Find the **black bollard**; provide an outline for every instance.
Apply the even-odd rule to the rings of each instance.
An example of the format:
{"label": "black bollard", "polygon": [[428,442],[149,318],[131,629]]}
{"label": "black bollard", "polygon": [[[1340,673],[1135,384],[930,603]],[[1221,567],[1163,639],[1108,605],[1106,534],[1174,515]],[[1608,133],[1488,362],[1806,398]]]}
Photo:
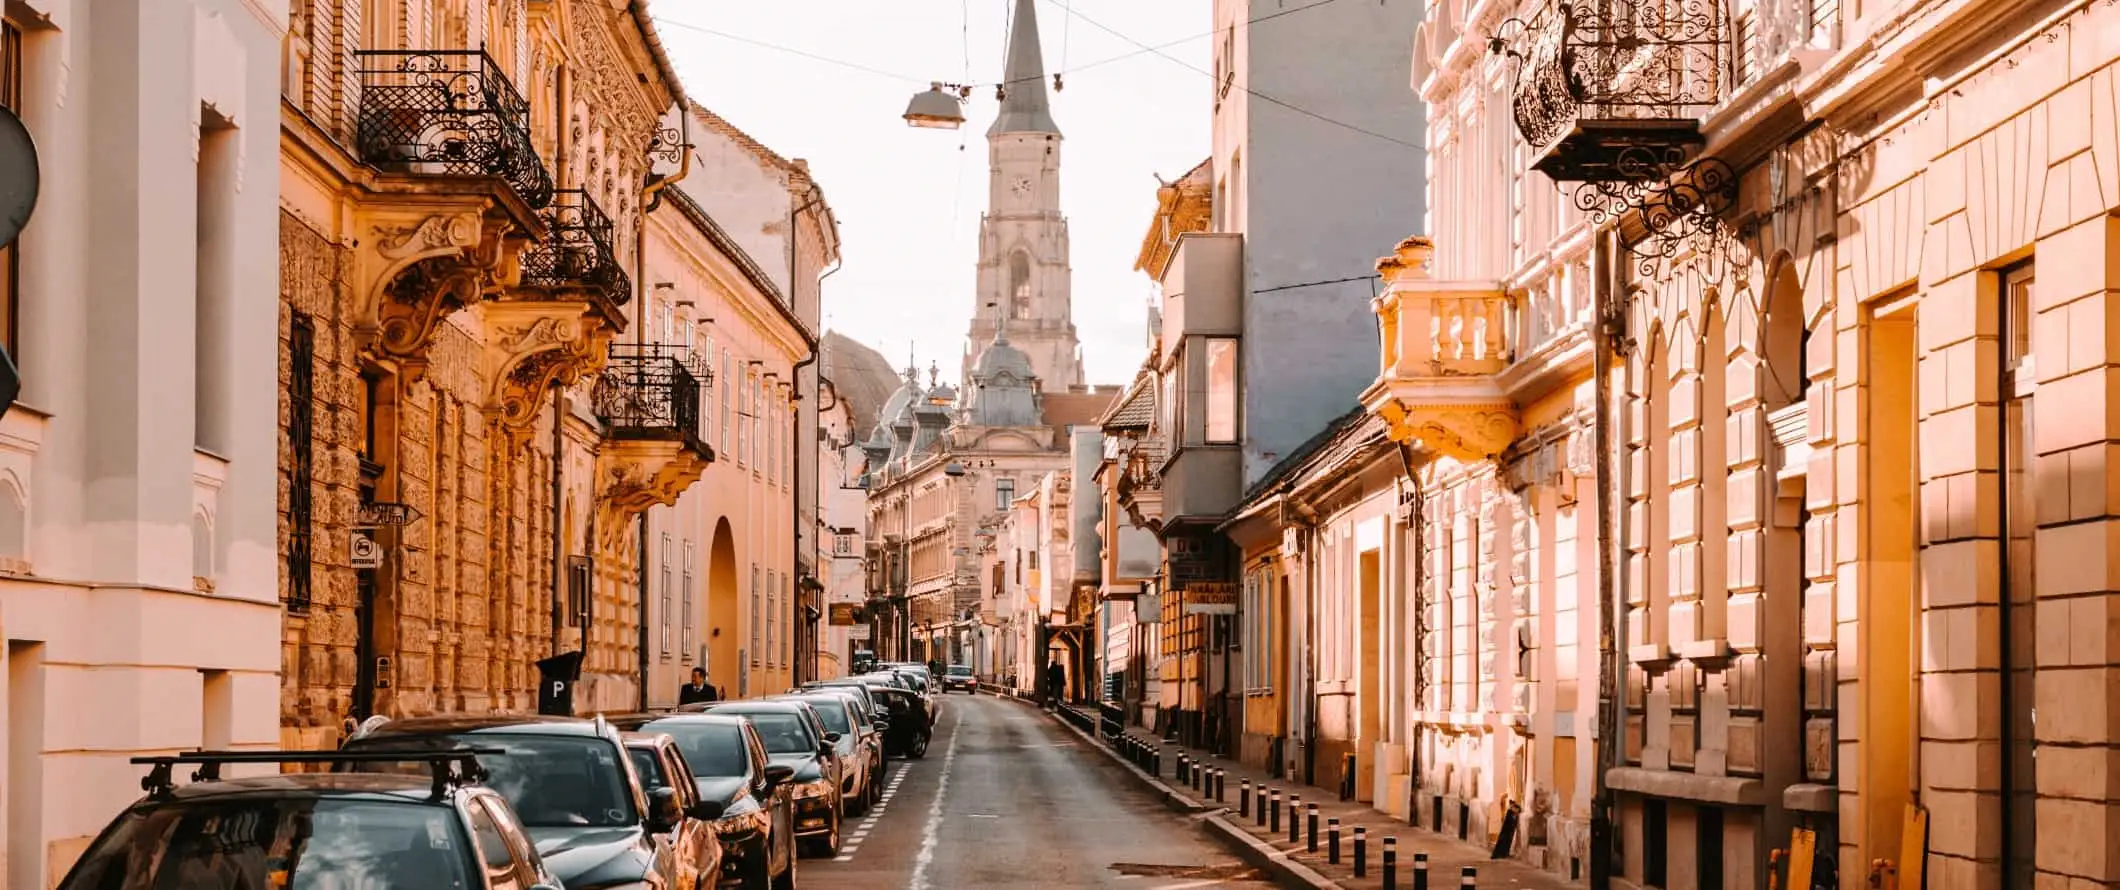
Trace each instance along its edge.
{"label": "black bollard", "polygon": [[1319,811],[1316,803],[1307,805],[1306,819],[1307,829],[1306,851],[1310,853],[1316,853],[1319,847],[1318,833],[1319,825]]}
{"label": "black bollard", "polygon": [[1353,830],[1353,864],[1354,876],[1358,878],[1365,877],[1367,872],[1367,847],[1366,828],[1357,825]]}
{"label": "black bollard", "polygon": [[1240,784],[1240,805],[1239,812],[1240,818],[1251,818],[1251,784],[1248,779],[1241,779]]}
{"label": "black bollard", "polygon": [[1187,770],[1188,758],[1186,754],[1180,753],[1177,757],[1174,766],[1174,777],[1179,784],[1184,784],[1188,781],[1187,776]]}
{"label": "black bollard", "polygon": [[1461,872],[1461,888],[1476,888],[1477,884],[1476,868],[1472,866],[1463,866]]}
{"label": "black bollard", "polygon": [[1274,788],[1271,793],[1271,816],[1269,828],[1270,833],[1278,836],[1281,826],[1282,802],[1282,791]]}
{"label": "black bollard", "polygon": [[1428,884],[1428,858],[1426,852],[1416,852],[1414,857],[1413,870],[1413,890],[1427,890]]}
{"label": "black bollard", "polygon": [[1214,773],[1215,792],[1214,796],[1218,803],[1226,803],[1226,769],[1217,767]]}
{"label": "black bollard", "polygon": [[1384,890],[1397,890],[1396,883],[1397,852],[1395,838],[1386,836],[1382,841],[1381,866],[1381,885]]}
{"label": "black bollard", "polygon": [[1325,820],[1325,861],[1336,865],[1340,865],[1340,820],[1336,817]]}
{"label": "black bollard", "polygon": [[1152,750],[1149,754],[1150,761],[1149,772],[1152,776],[1160,776],[1161,756],[1160,748]]}
{"label": "black bollard", "polygon": [[1300,842],[1301,838],[1302,812],[1301,795],[1290,794],[1289,807],[1289,842],[1292,844]]}
{"label": "black bollard", "polygon": [[[1267,823],[1268,796],[1268,790],[1262,786],[1259,791],[1259,798],[1254,813],[1255,826],[1265,827]],[[1272,793],[1274,810],[1277,819],[1279,800],[1279,792],[1276,788]]]}

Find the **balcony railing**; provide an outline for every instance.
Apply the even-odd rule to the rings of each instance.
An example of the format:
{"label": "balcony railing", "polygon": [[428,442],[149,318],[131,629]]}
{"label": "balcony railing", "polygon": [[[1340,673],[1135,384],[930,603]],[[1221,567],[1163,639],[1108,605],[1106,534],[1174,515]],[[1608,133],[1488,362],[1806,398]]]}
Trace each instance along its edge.
{"label": "balcony railing", "polygon": [[703,453],[708,453],[702,437],[702,381],[687,368],[681,347],[656,344],[612,344],[608,362],[593,388],[592,398],[596,416],[609,426],[612,439],[681,439]]}
{"label": "balcony railing", "polygon": [[1681,165],[1702,141],[1698,123],[1724,95],[1730,67],[1729,36],[1723,0],[1549,0],[1528,19],[1508,22],[1497,31],[1494,47],[1517,62],[1511,108],[1517,127],[1538,158],[1534,166],[1557,181],[1639,181],[1659,178]]}
{"label": "balcony railing", "polygon": [[528,105],[492,58],[481,50],[366,50],[356,53],[362,95],[356,138],[361,160],[385,171],[431,176],[499,177],[533,208],[541,208],[552,202],[554,182],[532,146]]}
{"label": "balcony railing", "polygon": [[540,212],[549,230],[548,239],[524,252],[521,262],[525,286],[553,289],[576,288],[595,292],[612,307],[622,306],[630,300],[632,284],[630,277],[616,259],[613,222],[583,189],[570,189],[555,191],[552,203]]}

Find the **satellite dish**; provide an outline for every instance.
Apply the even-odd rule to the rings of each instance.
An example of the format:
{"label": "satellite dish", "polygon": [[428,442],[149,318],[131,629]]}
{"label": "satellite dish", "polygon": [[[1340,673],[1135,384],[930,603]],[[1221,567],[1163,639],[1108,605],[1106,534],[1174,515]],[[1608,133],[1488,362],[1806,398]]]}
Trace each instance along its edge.
{"label": "satellite dish", "polygon": [[12,244],[27,223],[35,207],[40,185],[40,171],[33,139],[18,117],[5,107],[0,107],[0,247]]}

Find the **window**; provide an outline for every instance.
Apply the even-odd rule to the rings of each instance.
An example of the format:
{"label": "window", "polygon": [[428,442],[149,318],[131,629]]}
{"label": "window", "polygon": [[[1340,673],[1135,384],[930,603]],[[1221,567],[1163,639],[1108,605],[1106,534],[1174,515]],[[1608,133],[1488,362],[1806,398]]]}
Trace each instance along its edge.
{"label": "window", "polygon": [[722,383],[719,402],[720,422],[719,438],[716,444],[720,447],[726,449],[730,438],[731,417],[733,389],[735,385],[733,373],[733,359],[725,348],[721,353],[722,372],[720,376]]}
{"label": "window", "polygon": [[1241,594],[1239,642],[1242,657],[1244,689],[1248,692],[1271,692],[1274,686],[1270,656],[1271,631],[1277,579],[1271,562],[1258,565],[1245,575]]}
{"label": "window", "polygon": [[314,350],[315,330],[309,316],[300,312],[291,312],[288,357],[290,374],[288,387],[289,415],[286,431],[290,453],[288,506],[289,514],[288,548],[286,553],[287,601],[290,611],[304,611],[310,606],[313,517],[312,505],[313,473]]}
{"label": "window", "polygon": [[2001,526],[2005,536],[2002,563],[2003,592],[2000,617],[2004,635],[2001,647],[2003,724],[2001,728],[2004,765],[2001,781],[2004,818],[2010,820],[2003,845],[2003,886],[2029,885],[2037,872],[2034,853],[2039,844],[2039,823],[2034,814],[2040,780],[2033,706],[2038,688],[2039,633],[2035,565],[2039,508],[2033,474],[2035,419],[2033,409],[2038,377],[2030,330],[2038,314],[2034,307],[2035,269],[2028,263],[2003,273],[2002,392],[2004,407],[2000,448],[2004,470]]}
{"label": "window", "polygon": [[684,560],[681,579],[680,598],[681,604],[680,621],[681,633],[680,650],[682,659],[688,663],[693,660],[694,636],[694,590],[696,547],[694,541],[686,539],[683,544]]}
{"label": "window", "polygon": [[1233,443],[1237,441],[1237,340],[1218,338],[1206,340],[1206,399],[1204,423],[1206,441],[1210,443]]}
{"label": "window", "polygon": [[768,667],[778,666],[779,645],[777,616],[779,609],[777,572],[769,569],[766,573],[765,612],[765,660]]}
{"label": "window", "polygon": [[1015,481],[1011,478],[1004,477],[996,479],[996,495],[995,510],[1004,511],[1009,509],[1015,497]]}
{"label": "window", "polygon": [[659,579],[660,584],[659,597],[660,613],[659,630],[660,653],[663,660],[669,660],[672,653],[671,622],[672,609],[672,595],[671,536],[667,533],[663,533],[660,540]]}
{"label": "window", "polygon": [[716,348],[714,338],[710,335],[702,334],[703,348],[696,354],[702,367],[707,373],[701,381],[702,397],[705,401],[702,412],[703,427],[702,438],[711,446],[717,448],[722,447],[722,440],[715,435],[718,390],[715,384],[718,378],[714,371]]}
{"label": "window", "polygon": [[762,619],[765,610],[761,595],[761,575],[755,563],[750,566],[750,613],[749,628],[750,650],[749,660],[754,667],[759,666],[761,651]]}

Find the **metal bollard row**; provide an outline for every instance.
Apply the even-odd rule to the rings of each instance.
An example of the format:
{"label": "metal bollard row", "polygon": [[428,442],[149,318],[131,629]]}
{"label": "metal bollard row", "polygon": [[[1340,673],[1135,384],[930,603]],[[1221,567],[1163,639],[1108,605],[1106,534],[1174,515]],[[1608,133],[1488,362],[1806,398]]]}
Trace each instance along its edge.
{"label": "metal bollard row", "polygon": [[1252,815],[1251,808],[1252,788],[1249,779],[1241,779],[1240,783],[1239,814],[1240,818],[1250,818]]}
{"label": "metal bollard row", "polygon": [[1341,860],[1341,833],[1340,820],[1336,817],[1328,818],[1328,864],[1339,864]]}
{"label": "metal bollard row", "polygon": [[1319,846],[1318,838],[1319,818],[1319,812],[1318,805],[1314,803],[1307,804],[1306,817],[1307,833],[1306,852],[1317,853]]}
{"label": "metal bollard row", "polygon": [[1353,830],[1353,864],[1354,876],[1358,878],[1367,876],[1367,846],[1366,827],[1356,826]]}

